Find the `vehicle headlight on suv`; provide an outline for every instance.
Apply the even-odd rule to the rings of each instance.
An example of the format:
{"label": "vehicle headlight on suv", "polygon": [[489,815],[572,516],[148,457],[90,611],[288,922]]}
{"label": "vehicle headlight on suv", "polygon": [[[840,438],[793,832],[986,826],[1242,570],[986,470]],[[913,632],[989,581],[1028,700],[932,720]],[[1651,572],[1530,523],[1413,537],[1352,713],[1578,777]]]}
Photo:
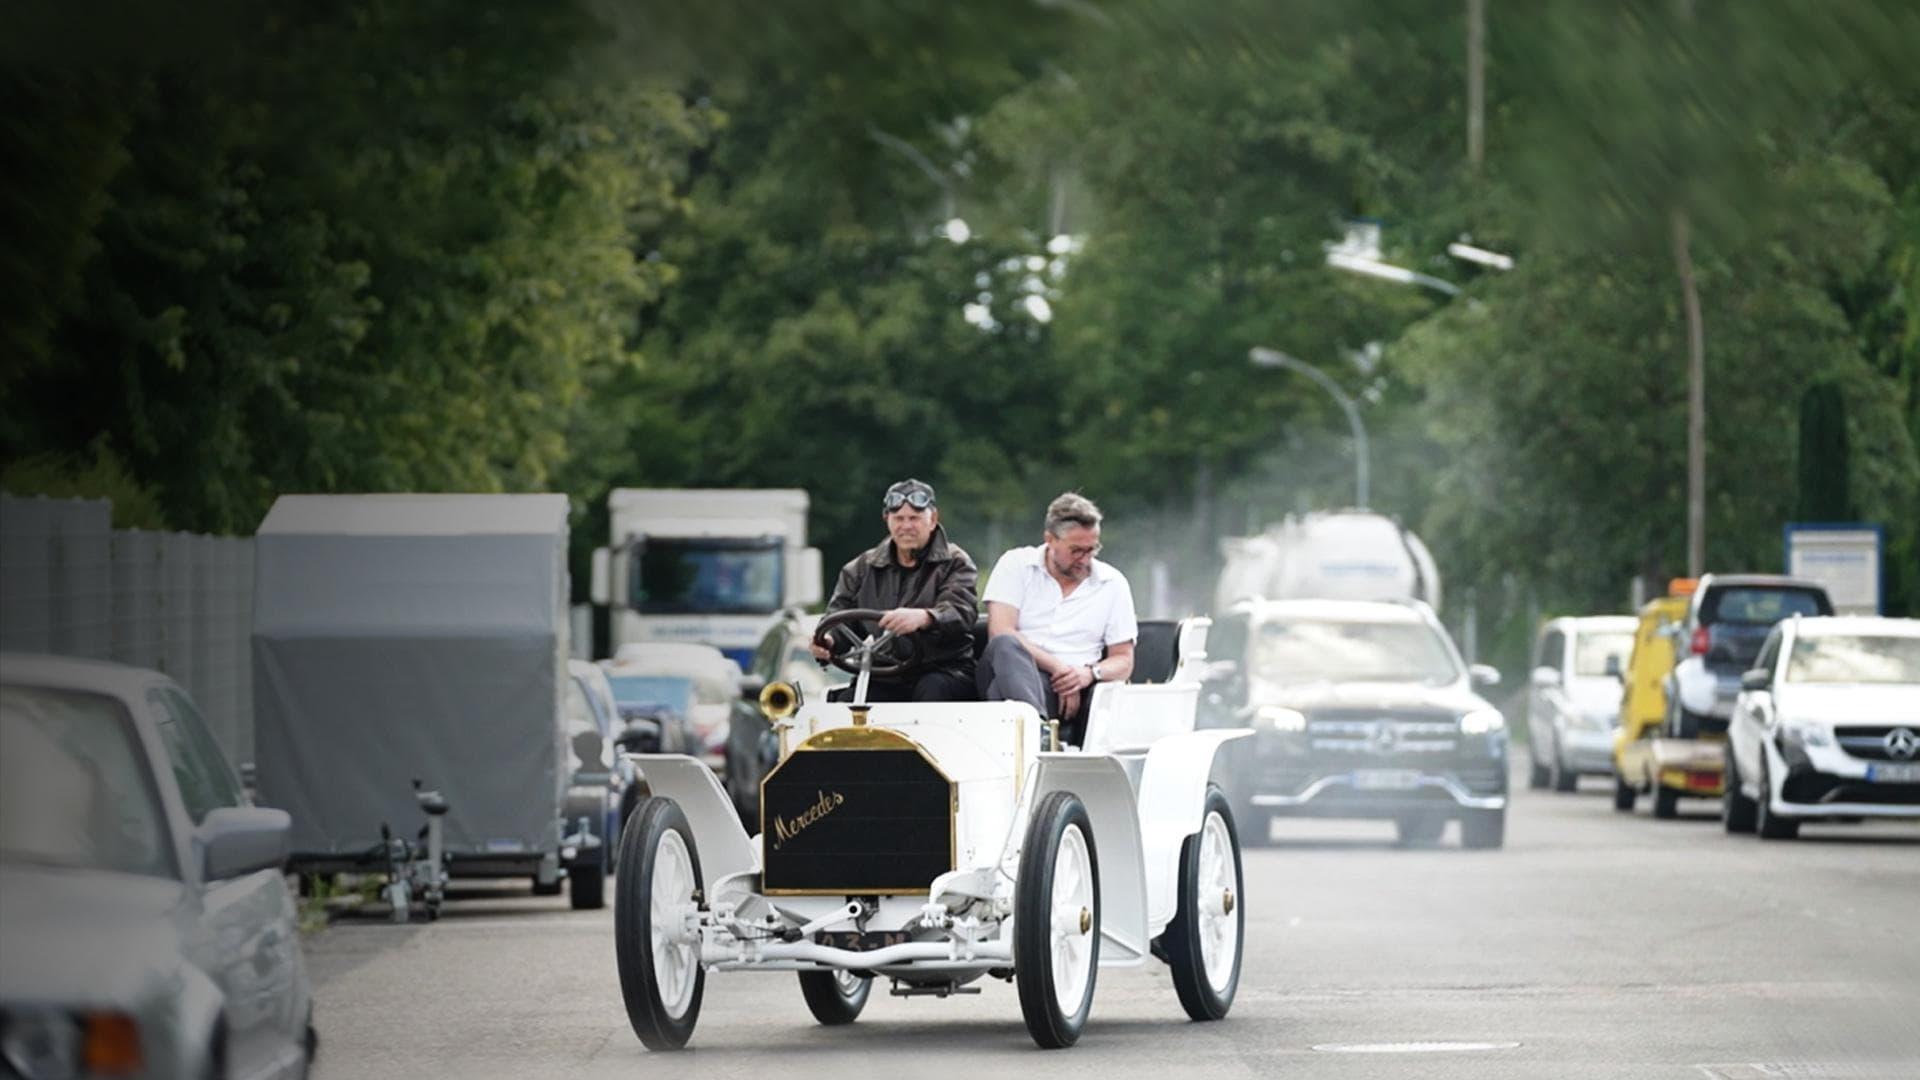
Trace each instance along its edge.
{"label": "vehicle headlight on suv", "polygon": [[1815,722],[1800,722],[1788,721],[1781,729],[1786,742],[1817,748],[1831,746],[1833,742],[1832,733],[1826,725]]}
{"label": "vehicle headlight on suv", "polygon": [[1304,731],[1306,727],[1306,719],[1303,713],[1295,709],[1274,705],[1262,705],[1256,709],[1252,718],[1252,726],[1257,730],[1269,730],[1295,733]]}
{"label": "vehicle headlight on suv", "polygon": [[1487,708],[1474,710],[1463,715],[1459,720],[1460,731],[1467,735],[1488,734],[1503,729],[1505,725],[1504,716],[1496,709]]}

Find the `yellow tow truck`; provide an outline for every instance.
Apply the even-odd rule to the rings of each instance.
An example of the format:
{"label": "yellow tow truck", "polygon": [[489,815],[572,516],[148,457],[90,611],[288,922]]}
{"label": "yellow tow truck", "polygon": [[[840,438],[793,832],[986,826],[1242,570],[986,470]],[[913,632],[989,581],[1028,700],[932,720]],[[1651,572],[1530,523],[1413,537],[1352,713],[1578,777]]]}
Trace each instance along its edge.
{"label": "yellow tow truck", "polygon": [[1686,578],[1671,581],[1668,595],[1646,602],[1639,611],[1634,644],[1623,679],[1623,694],[1614,745],[1615,810],[1631,812],[1640,793],[1652,794],[1655,818],[1675,818],[1681,797],[1721,798],[1724,788],[1724,735],[1679,739],[1664,730],[1668,719],[1667,680],[1678,660],[1678,632],[1697,581]]}

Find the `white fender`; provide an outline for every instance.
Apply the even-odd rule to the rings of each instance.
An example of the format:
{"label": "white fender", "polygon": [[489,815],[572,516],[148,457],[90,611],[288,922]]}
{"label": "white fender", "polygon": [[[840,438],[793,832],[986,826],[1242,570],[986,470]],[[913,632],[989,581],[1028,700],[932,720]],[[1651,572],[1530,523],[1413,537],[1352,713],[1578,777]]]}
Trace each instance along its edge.
{"label": "white fender", "polygon": [[[1147,907],[1140,852],[1139,819],[1136,812],[1133,789],[1123,766],[1113,756],[1073,753],[1041,753],[1035,781],[1028,795],[1028,807],[1035,807],[1052,791],[1069,791],[1079,798],[1089,813],[1098,868],[1102,939],[1098,962],[1104,967],[1122,967],[1140,965],[1148,954]],[[1027,816],[1023,816],[1018,843],[1023,840]]]}
{"label": "white fender", "polygon": [[704,886],[734,873],[759,871],[759,852],[740,823],[735,807],[710,767],[691,756],[668,754],[634,754],[630,756],[654,795],[673,799],[685,815],[694,835]]}
{"label": "white fender", "polygon": [[1159,935],[1175,915],[1178,895],[1177,882],[1181,849],[1186,838],[1197,833],[1203,824],[1202,807],[1220,748],[1226,743],[1252,735],[1250,729],[1203,729],[1162,738],[1151,746],[1144,764],[1139,788],[1138,807],[1142,838],[1142,859],[1148,898],[1146,924],[1150,937]]}

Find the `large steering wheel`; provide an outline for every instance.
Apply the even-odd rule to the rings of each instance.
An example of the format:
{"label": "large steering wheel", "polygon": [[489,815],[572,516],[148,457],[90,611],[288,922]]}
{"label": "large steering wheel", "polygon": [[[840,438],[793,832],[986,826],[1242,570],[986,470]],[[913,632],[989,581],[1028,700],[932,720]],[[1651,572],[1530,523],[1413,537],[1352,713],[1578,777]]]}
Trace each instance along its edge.
{"label": "large steering wheel", "polygon": [[919,665],[919,650],[910,637],[902,637],[889,630],[861,635],[866,625],[877,623],[887,612],[870,609],[847,609],[825,616],[817,626],[813,638],[814,643],[828,650],[830,663],[841,670],[857,675],[864,671],[875,677],[892,677]]}

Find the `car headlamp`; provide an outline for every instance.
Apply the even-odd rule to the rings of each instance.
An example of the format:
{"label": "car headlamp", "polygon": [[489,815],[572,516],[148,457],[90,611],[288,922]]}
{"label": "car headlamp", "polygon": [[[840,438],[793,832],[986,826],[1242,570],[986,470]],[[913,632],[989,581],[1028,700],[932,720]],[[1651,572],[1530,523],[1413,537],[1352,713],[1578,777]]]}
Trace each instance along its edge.
{"label": "car headlamp", "polygon": [[1459,721],[1460,732],[1467,735],[1488,734],[1505,728],[1505,718],[1498,710],[1487,708],[1474,710],[1463,715]]}
{"label": "car headlamp", "polygon": [[1794,723],[1790,722],[1783,727],[1783,733],[1787,741],[1804,746],[1817,748],[1831,746],[1834,741],[1831,732],[1825,725],[1814,723]]}
{"label": "car headlamp", "polygon": [[13,1012],[0,1019],[0,1058],[8,1067],[26,1080],[67,1080],[81,1076],[81,1063],[83,1034],[80,1024],[66,1013],[48,1010]]}
{"label": "car headlamp", "polygon": [[1294,709],[1273,705],[1261,705],[1255,711],[1252,718],[1252,726],[1257,730],[1268,730],[1293,733],[1302,732],[1306,727],[1306,719],[1303,713]]}

